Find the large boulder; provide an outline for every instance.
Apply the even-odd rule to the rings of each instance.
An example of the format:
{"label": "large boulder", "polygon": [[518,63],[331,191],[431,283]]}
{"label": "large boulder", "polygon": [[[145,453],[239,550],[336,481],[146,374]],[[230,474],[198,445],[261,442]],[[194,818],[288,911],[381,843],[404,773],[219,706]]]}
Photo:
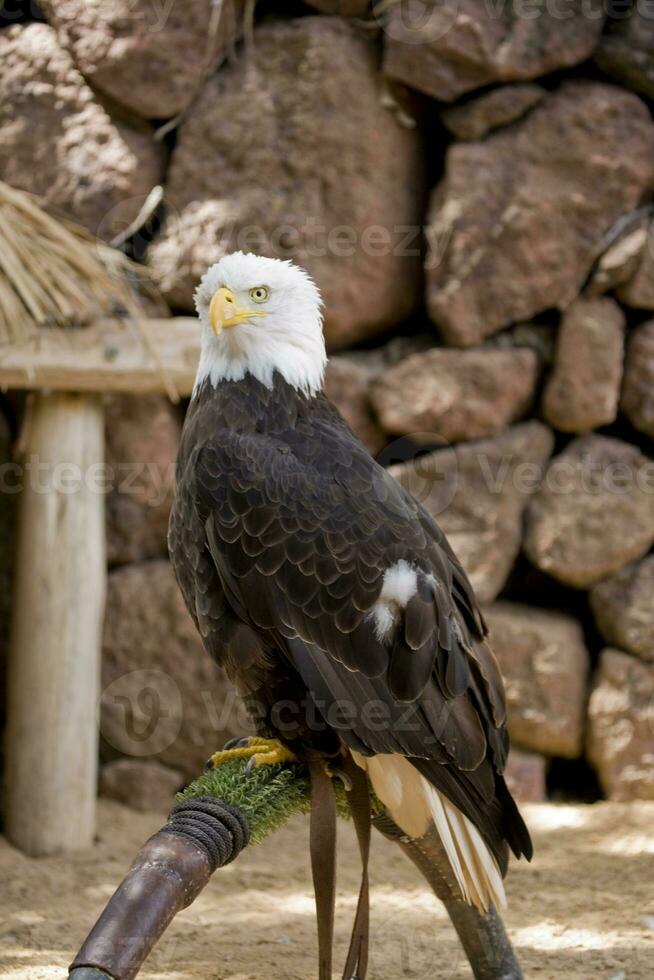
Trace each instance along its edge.
{"label": "large boulder", "polygon": [[594,586],[590,593],[590,602],[597,627],[607,643],[621,648],[647,661],[654,663],[654,555],[650,555],[638,563],[626,566],[617,573]]}
{"label": "large boulder", "polygon": [[0,32],[0,179],[14,186],[42,196],[48,204],[102,237],[111,237],[117,224],[122,227],[136,217],[147,195],[162,179],[163,149],[154,140],[148,129],[136,130],[110,117],[75,66],[69,54],[60,47],[54,29],[43,23],[30,23],[9,28]]}
{"label": "large boulder", "polygon": [[506,602],[497,602],[485,610],[490,644],[499,662],[506,687],[509,731],[512,741],[523,748],[551,756],[574,758],[582,755],[587,680],[590,662],[581,626],[577,620],[562,613]]}
{"label": "large boulder", "polygon": [[649,97],[654,99],[654,23],[651,10],[646,3],[635,3],[626,17],[622,9],[619,15],[610,21],[607,32],[602,38],[595,56],[597,63],[602,70],[616,79],[622,84]]}
{"label": "large boulder", "polygon": [[620,216],[636,206],[644,193],[654,186],[654,125],[644,104],[636,96],[601,83],[570,82],[548,95],[519,123],[491,135],[481,143],[455,144],[447,151],[445,177],[434,193],[426,232],[430,247],[426,263],[428,310],[448,341],[458,346],[471,346],[515,321],[524,320],[552,307],[565,308],[577,295],[591,267],[604,234]]}
{"label": "large boulder", "polygon": [[100,727],[105,758],[125,756],[147,761],[157,761],[182,773],[187,780],[200,774],[208,757],[234,735],[246,732],[249,727],[242,708],[223,673],[205,652],[199,635],[184,603],[170,564],[165,559],[123,566],[109,574],[102,657],[102,694],[100,704]]}
{"label": "large boulder", "polygon": [[461,350],[435,349],[410,356],[380,374],[372,385],[370,398],[383,428],[391,435],[410,434],[416,441],[432,443],[442,440],[452,442],[482,438],[496,434],[508,424],[524,415],[532,402],[538,375],[538,357],[532,349],[517,348],[504,350]]}
{"label": "large boulder", "polygon": [[602,652],[593,690],[590,697],[588,719],[588,755],[598,774],[602,786],[609,799],[625,801],[636,799],[654,800],[654,667],[618,650],[608,648]]}
{"label": "large boulder", "polygon": [[188,105],[204,78],[221,59],[237,33],[243,0],[229,0],[218,7],[210,0],[169,0],[162,4],[154,4],[149,0],[86,0],[81,4],[76,0],[40,0],[40,5],[52,25],[56,28],[61,43],[70,53],[80,71],[94,87],[140,115],[149,118],[166,118],[177,114]]}
{"label": "large boulder", "polygon": [[456,138],[466,141],[475,141],[483,138],[494,129],[510,124],[523,116],[546,95],[546,90],[540,86],[532,84],[502,85],[484,94],[441,111],[441,119]]}
{"label": "large boulder", "polygon": [[551,462],[539,491],[528,507],[525,549],[532,562],[541,569],[567,585],[579,588],[589,587],[647,552],[654,540],[654,461],[648,459],[634,446],[614,438],[590,434],[575,440]]}
{"label": "large boulder", "polygon": [[654,320],[650,320],[630,333],[628,341],[620,406],[622,411],[636,428],[654,438]]}
{"label": "large boulder", "polygon": [[477,0],[460,0],[456,3],[445,3],[440,0],[408,0],[408,2],[380,6],[385,12],[384,34],[385,40],[384,70],[389,76],[443,101],[452,101],[464,93],[493,82],[531,79],[579,63],[591,55],[601,34],[604,16],[602,0],[573,0],[565,5],[565,17],[545,0],[529,2],[529,15],[521,15],[514,5],[482,3]]}
{"label": "large boulder", "polygon": [[110,565],[167,555],[167,526],[173,495],[175,462],[181,431],[181,423],[177,410],[164,395],[149,394],[145,395],[113,395],[106,400],[105,419],[106,441],[106,461],[111,480],[111,489],[107,497],[106,511],[108,560]]}
{"label": "large boulder", "polygon": [[335,405],[355,433],[373,455],[377,454],[386,443],[386,436],[373,414],[368,395],[370,384],[376,372],[369,366],[363,358],[356,360],[345,355],[338,355],[329,359],[326,371],[324,389],[326,395]]}
{"label": "large boulder", "polygon": [[584,299],[580,298],[572,303],[563,317],[558,335],[554,368],[547,382],[543,397],[543,416],[555,428],[565,432],[584,432],[614,422],[617,416],[623,361],[625,317],[618,305],[609,298]]}
{"label": "large boulder", "polygon": [[469,576],[478,598],[483,602],[490,602],[497,596],[505,583],[520,549],[523,512],[531,496],[537,489],[554,441],[551,431],[539,422],[533,421],[512,428],[492,439],[441,450],[391,468],[391,472],[421,503],[445,531],[454,550]]}
{"label": "large boulder", "polygon": [[251,59],[245,50],[208,82],[180,128],[167,180],[168,217],[163,232],[150,249],[149,261],[160,286],[173,307],[191,309],[194,286],[209,265],[236,248],[299,261],[317,281],[325,302],[327,338],[332,350],[386,329],[411,313],[420,297],[420,230],[424,200],[421,143],[417,129],[402,125],[400,117],[384,106],[375,44],[344,19],[317,16],[265,23],[257,29]]}

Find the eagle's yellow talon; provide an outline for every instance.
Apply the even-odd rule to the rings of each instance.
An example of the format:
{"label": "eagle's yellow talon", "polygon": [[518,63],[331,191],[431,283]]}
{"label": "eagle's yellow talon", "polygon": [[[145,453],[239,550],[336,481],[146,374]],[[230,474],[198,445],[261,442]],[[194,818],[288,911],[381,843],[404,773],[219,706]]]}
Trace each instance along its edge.
{"label": "eagle's yellow talon", "polygon": [[268,747],[266,751],[255,753],[250,760],[249,767],[278,764],[286,762],[296,762],[297,758],[294,752],[279,743],[271,740],[273,747]]}
{"label": "eagle's yellow talon", "polygon": [[236,759],[249,759],[248,770],[256,766],[277,764],[287,762],[297,762],[297,756],[276,739],[268,739],[254,736],[247,739],[247,744],[232,748],[224,749],[213,754],[209,761],[212,768]]}

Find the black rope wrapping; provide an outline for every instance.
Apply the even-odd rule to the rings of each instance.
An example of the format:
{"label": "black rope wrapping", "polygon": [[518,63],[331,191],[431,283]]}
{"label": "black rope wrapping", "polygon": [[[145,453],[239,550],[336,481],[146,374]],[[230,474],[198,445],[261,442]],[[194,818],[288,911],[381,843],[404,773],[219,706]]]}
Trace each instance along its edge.
{"label": "black rope wrapping", "polygon": [[249,842],[250,832],[246,817],[238,808],[211,797],[204,796],[185,800],[174,806],[162,831],[187,838],[205,851],[209,860],[211,873],[234,860]]}

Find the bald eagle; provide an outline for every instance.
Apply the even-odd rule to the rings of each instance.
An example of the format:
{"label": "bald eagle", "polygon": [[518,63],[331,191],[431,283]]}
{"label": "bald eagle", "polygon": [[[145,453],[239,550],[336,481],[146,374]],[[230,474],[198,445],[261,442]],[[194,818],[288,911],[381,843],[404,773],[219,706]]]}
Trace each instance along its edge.
{"label": "bald eagle", "polygon": [[404,833],[415,839],[435,825],[464,898],[481,909],[505,904],[503,882],[510,848],[516,856],[532,856],[530,837],[502,776],[508,749],[504,690],[498,666],[486,641],[484,622],[466,575],[434,519],[371,456],[321,390],[326,359],[319,291],[306,272],[289,262],[236,252],[223,258],[203,276],[195,296],[202,334],[199,367],[176,465],[176,496],[170,522],[169,547],[178,582],[209,654],[225,669],[250,710],[257,735],[244,749],[254,766],[319,752],[331,760],[346,752],[366,771],[375,793]]}

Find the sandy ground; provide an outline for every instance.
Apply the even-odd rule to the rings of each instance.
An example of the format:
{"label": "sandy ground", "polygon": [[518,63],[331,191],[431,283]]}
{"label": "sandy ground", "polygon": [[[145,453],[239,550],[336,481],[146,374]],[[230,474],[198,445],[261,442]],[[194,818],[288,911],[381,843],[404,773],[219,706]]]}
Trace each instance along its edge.
{"label": "sandy ground", "polygon": [[[505,920],[527,976],[545,980],[580,978],[591,980],[651,980],[654,976],[654,803],[623,805],[605,803],[584,807],[534,805],[525,808],[538,853],[533,865],[514,864],[508,882],[510,908]],[[308,858],[306,819],[298,818],[261,846],[248,849],[235,863],[220,871],[194,905],[175,920],[139,976],[152,980],[315,980],[315,930]],[[101,801],[97,845],[72,856],[38,860],[27,859],[0,838],[0,976],[12,980],[52,980],[65,977],[67,965],[142,842],[163,823],[160,815],[136,814],[116,804]],[[371,980],[467,978],[471,975],[443,909],[396,846],[376,836],[372,859],[372,931]],[[349,824],[340,828],[337,964],[342,962],[358,885],[356,847]]]}

